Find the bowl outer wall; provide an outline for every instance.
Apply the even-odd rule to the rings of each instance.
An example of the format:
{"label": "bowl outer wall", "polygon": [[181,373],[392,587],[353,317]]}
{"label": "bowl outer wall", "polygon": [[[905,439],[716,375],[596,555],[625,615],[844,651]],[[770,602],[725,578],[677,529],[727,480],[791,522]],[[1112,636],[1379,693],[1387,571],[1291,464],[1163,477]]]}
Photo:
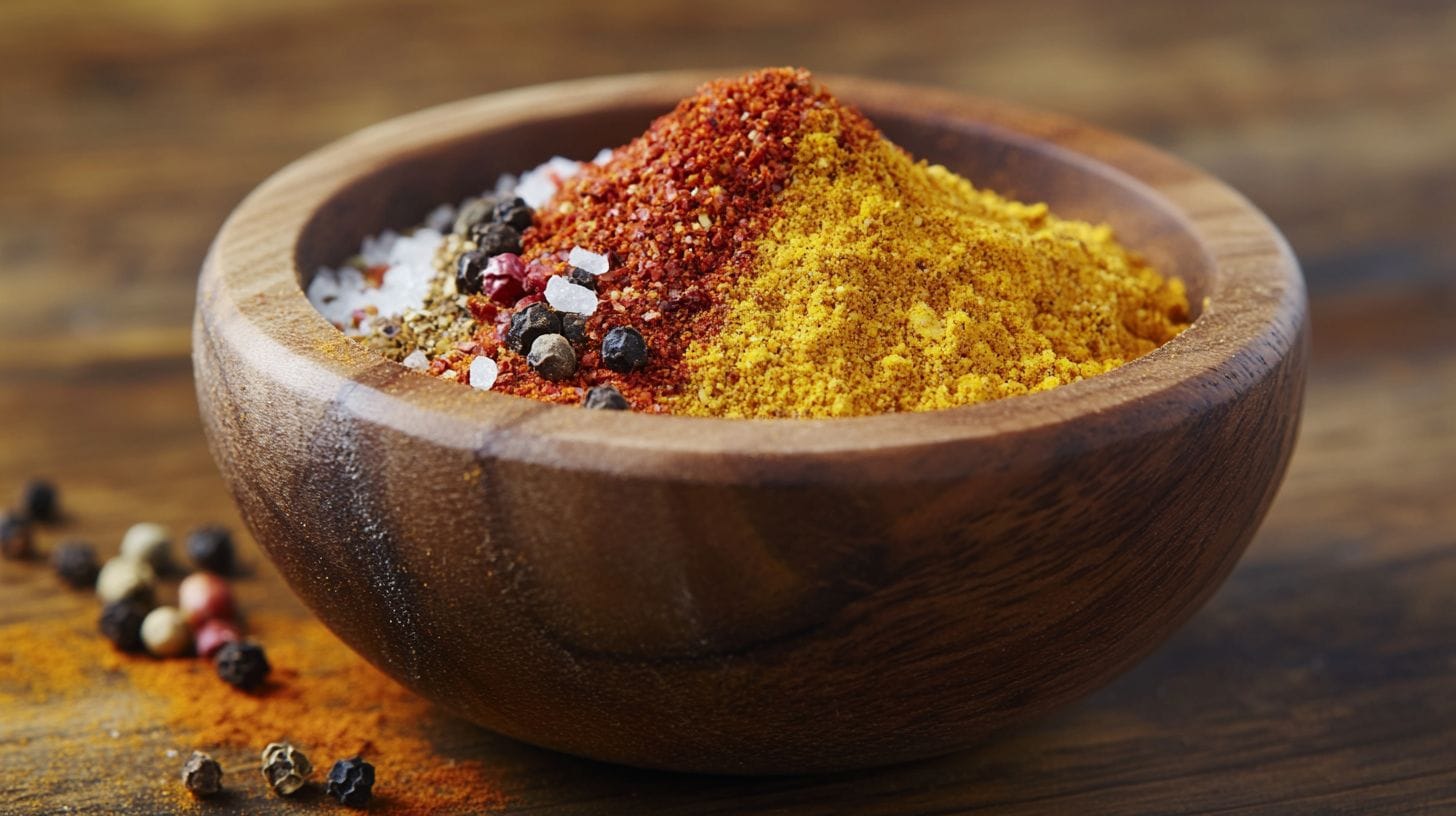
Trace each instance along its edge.
{"label": "bowl outer wall", "polygon": [[346,642],[401,682],[463,716],[529,742],[615,762],[684,770],[769,774],[863,766],[941,753],[1088,693],[1154,647],[1209,596],[1252,536],[1284,473],[1297,425],[1307,347],[1304,293],[1296,262],[1277,233],[1251,205],[1219,182],[1150,148],[1066,119],[958,95],[841,77],[826,83],[898,138],[957,169],[955,151],[978,151],[1014,171],[1003,182],[1079,216],[1115,204],[1105,217],[1164,268],[1185,275],[1207,299],[1194,326],[1164,347],[1111,373],[1048,392],[946,411],[837,420],[738,421],[588,412],[467,389],[414,374],[347,341],[307,304],[298,282],[317,260],[318,234],[366,235],[400,215],[377,192],[403,164],[414,172],[469,139],[506,138],[533,123],[669,108],[704,76],[677,74],[609,78],[524,89],[440,107],[364,130],[283,169],[237,208],[214,242],[200,281],[194,352],[200,405],[213,453],[253,533],[300,597]]}

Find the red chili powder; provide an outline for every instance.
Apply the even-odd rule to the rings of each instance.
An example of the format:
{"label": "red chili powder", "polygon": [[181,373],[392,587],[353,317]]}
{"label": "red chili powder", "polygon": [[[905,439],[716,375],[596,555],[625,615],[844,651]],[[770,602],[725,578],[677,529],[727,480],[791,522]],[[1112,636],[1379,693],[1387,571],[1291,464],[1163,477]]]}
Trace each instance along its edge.
{"label": "red chili powder", "polygon": [[[613,257],[613,271],[598,279],[599,310],[587,321],[587,339],[576,376],[554,384],[532,372],[522,355],[500,350],[496,391],[564,403],[578,402],[584,389],[597,384],[614,384],[638,411],[662,411],[655,399],[678,393],[685,379],[682,355],[692,341],[717,331],[724,311],[722,299],[732,278],[750,267],[754,241],[776,217],[773,202],[791,176],[806,112],[831,108],[842,118],[845,133],[874,133],[873,126],[858,113],[839,104],[804,71],[771,68],[737,80],[713,81],[655,121],[641,137],[619,149],[605,165],[588,164],[537,214],[534,226],[524,233],[524,259],[548,264],[559,275],[570,270],[565,259],[574,245]],[[646,368],[624,375],[600,366],[600,342],[609,329],[629,325],[642,333],[650,349]],[[499,322],[483,324],[476,337],[487,350],[496,347]]]}

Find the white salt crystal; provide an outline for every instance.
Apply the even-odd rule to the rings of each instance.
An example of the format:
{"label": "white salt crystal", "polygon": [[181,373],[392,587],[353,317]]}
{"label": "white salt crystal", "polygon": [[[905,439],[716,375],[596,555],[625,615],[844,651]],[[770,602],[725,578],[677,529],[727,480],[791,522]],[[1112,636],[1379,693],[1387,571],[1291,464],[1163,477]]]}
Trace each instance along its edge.
{"label": "white salt crystal", "polygon": [[308,298],[316,304],[327,303],[338,297],[340,293],[339,290],[337,272],[329,267],[321,267],[310,283],[307,292]]}
{"label": "white salt crystal", "polygon": [[401,362],[405,367],[419,371],[427,369],[430,361],[423,350],[416,349],[404,358]]}
{"label": "white salt crystal", "polygon": [[386,266],[378,286],[372,286],[359,269],[349,266],[338,269],[320,268],[308,288],[307,295],[316,308],[332,323],[352,335],[364,334],[368,326],[353,327],[353,314],[373,306],[380,316],[394,318],[411,309],[421,308],[429,294],[431,282],[438,275],[432,261],[444,237],[438,230],[426,227],[406,236],[387,230],[378,235],[364,238],[360,253],[365,266]]}
{"label": "white salt crystal", "polygon": [[374,266],[388,262],[389,255],[395,243],[400,238],[399,234],[387,229],[376,236],[369,236],[364,239],[360,252],[365,266]]}
{"label": "white salt crystal", "polygon": [[588,251],[579,246],[575,246],[569,251],[568,262],[573,266],[579,268],[595,276],[600,276],[609,271],[609,260],[606,256]]}
{"label": "white salt crystal", "polygon": [[520,177],[514,174],[507,173],[498,178],[493,191],[496,195],[515,195],[515,192],[520,182]]}
{"label": "white salt crystal", "polygon": [[547,203],[556,192],[562,182],[578,174],[583,166],[579,162],[559,156],[554,156],[543,164],[525,173],[516,181],[511,191],[516,196],[522,198],[531,208],[538,208]]}
{"label": "white salt crystal", "polygon": [[499,370],[496,361],[486,356],[478,356],[473,359],[469,368],[469,382],[472,387],[482,390],[490,390],[495,383]]}
{"label": "white salt crystal", "polygon": [[591,163],[598,165],[604,165],[611,159],[614,153],[613,149],[609,148],[602,148],[593,159]]}
{"label": "white salt crystal", "polygon": [[451,228],[456,217],[456,209],[448,204],[441,204],[429,213],[425,220],[426,227],[444,233]]}
{"label": "white salt crystal", "polygon": [[598,302],[597,294],[588,288],[569,282],[564,276],[554,276],[548,279],[545,291],[545,300],[557,311],[573,313],[589,316],[595,312]]}

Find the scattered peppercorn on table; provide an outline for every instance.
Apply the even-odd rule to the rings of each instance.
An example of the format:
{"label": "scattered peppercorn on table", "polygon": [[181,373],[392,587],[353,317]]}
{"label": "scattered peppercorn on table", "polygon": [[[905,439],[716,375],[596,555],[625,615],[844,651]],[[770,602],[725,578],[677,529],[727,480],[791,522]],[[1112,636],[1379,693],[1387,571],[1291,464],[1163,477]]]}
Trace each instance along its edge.
{"label": "scattered peppercorn on table", "polygon": [[[1456,480],[1456,366],[1449,216],[1456,52],[1444,46],[1450,19],[1423,21],[1401,4],[1331,3],[1230,3],[1169,15],[1163,4],[1134,2],[1063,25],[1065,5],[1030,2],[949,5],[923,17],[889,6],[880,20],[857,19],[839,4],[807,4],[741,25],[733,53],[682,38],[702,21],[658,6],[624,2],[565,47],[542,47],[563,34],[556,16],[513,16],[515,48],[484,77],[473,48],[451,63],[443,42],[500,42],[498,14],[445,14],[400,20],[397,4],[242,4],[207,17],[173,4],[130,4],[83,18],[65,18],[63,4],[0,5],[0,96],[6,99],[0,197],[0,509],[14,505],[27,478],[45,474],[61,488],[62,525],[37,529],[28,562],[0,559],[0,813],[161,813],[193,807],[181,775],[196,748],[219,762],[226,795],[203,813],[350,813],[324,792],[334,760],[349,759],[360,734],[400,760],[362,756],[375,766],[372,813],[408,812],[425,794],[400,786],[406,771],[448,799],[438,812],[846,814],[1099,812],[1392,813],[1456,808],[1456,698],[1449,692],[1456,637],[1456,511],[1447,486]],[[179,533],[211,520],[240,529],[196,422],[187,331],[196,265],[223,214],[267,171],[362,124],[430,103],[547,79],[655,66],[658,59],[768,64],[794,57],[822,70],[936,81],[1064,111],[1171,146],[1248,192],[1287,232],[1306,267],[1316,337],[1301,441],[1277,502],[1241,565],[1206,608],[1149,660],[1079,705],[957,756],[865,773],[777,780],[684,777],[613,768],[524,747],[448,718],[369,669],[311,620],[245,536],[239,536],[233,592],[251,635],[266,645],[281,692],[239,697],[198,660],[120,657],[97,633],[98,600],[85,590],[135,521],[158,520]],[[288,740],[316,766],[300,799],[277,797],[258,771],[265,745]],[[339,53],[391,55],[361,94],[359,65],[340,66]],[[893,54],[865,43],[869,28],[914,41]],[[605,43],[643,43],[608,66],[596,61]],[[255,705],[201,728],[228,700]],[[774,51],[787,37],[806,43],[807,57]],[[329,729],[309,716],[334,711]],[[89,540],[94,553],[62,544]]]}

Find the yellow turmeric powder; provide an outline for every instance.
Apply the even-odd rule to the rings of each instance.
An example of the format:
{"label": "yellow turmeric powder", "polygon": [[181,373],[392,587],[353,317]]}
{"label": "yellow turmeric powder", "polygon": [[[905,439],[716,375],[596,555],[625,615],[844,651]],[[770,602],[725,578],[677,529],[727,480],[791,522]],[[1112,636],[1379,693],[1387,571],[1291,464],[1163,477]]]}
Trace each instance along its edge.
{"label": "yellow turmeric powder", "polygon": [[1188,301],[1181,281],[1165,279],[1114,240],[1111,228],[1055,218],[1044,204],[1021,204],[980,189],[941,166],[915,161],[845,108],[823,107],[807,113],[790,180],[775,203],[781,214],[757,241],[753,268],[722,285],[728,306],[721,330],[690,345],[684,356],[690,381],[671,406],[679,413],[736,417],[823,417],[938,409],[1048,389],[1110,370],[1159,346],[1187,327]]}
{"label": "yellow turmeric powder", "polygon": [[[735,417],[824,417],[938,409],[1043,390],[1101,373],[1153,350],[1186,327],[1189,304],[1181,282],[1165,279],[1114,240],[1110,228],[1056,218],[1044,204],[1022,204],[979,189],[943,167],[916,161],[886,140],[864,116],[839,102],[804,70],[773,68],[706,84],[609,157],[582,165],[533,216],[509,262],[497,261],[489,281],[441,313],[424,312],[442,330],[429,343],[429,373],[465,383],[478,356],[490,356],[493,391],[579,405],[593,392],[615,405],[640,411]],[[555,367],[549,378],[532,365],[525,340],[533,325],[550,325],[549,308],[582,309],[573,320],[574,365]],[[436,258],[441,276],[489,262],[474,241],[456,235]],[[574,256],[605,273],[585,278],[589,291],[561,288],[553,301],[550,277],[573,274]],[[392,333],[384,344],[402,357],[415,339]]]}

